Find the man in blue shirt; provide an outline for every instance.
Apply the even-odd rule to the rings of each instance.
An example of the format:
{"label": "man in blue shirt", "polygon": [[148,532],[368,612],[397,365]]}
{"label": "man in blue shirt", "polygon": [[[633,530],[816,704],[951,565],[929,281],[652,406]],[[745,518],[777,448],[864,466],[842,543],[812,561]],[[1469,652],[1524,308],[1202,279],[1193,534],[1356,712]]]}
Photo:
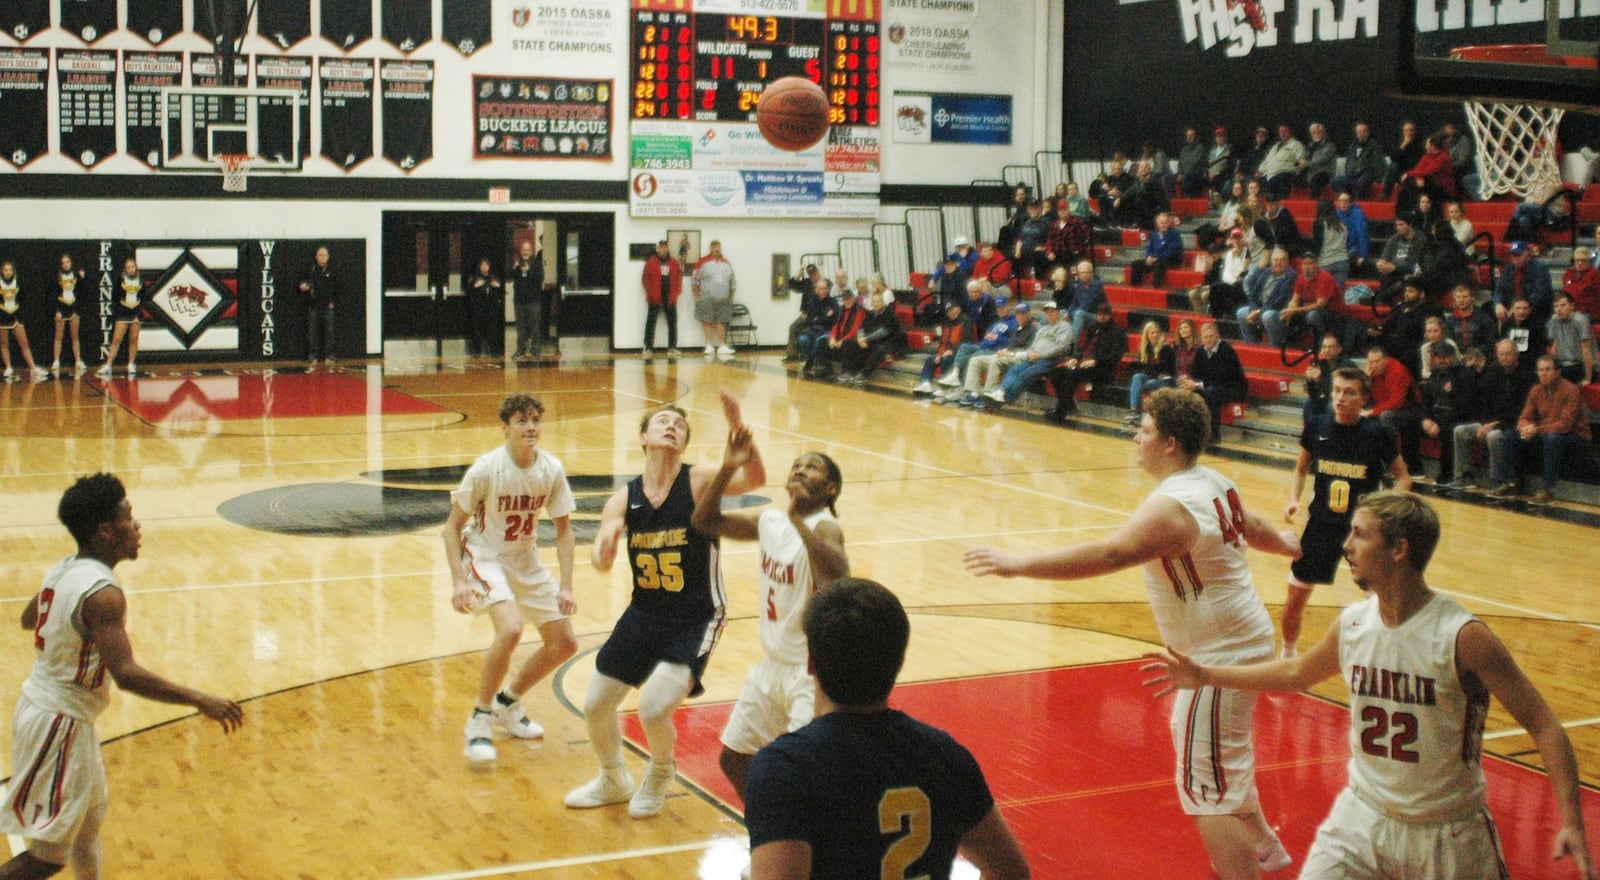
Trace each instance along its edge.
{"label": "man in blue shirt", "polygon": [[1154,287],[1164,287],[1166,269],[1181,267],[1184,253],[1182,239],[1170,213],[1163,212],[1156,215],[1155,228],[1148,236],[1144,257],[1132,264],[1130,272],[1130,282],[1135,285],[1141,285],[1147,276]]}

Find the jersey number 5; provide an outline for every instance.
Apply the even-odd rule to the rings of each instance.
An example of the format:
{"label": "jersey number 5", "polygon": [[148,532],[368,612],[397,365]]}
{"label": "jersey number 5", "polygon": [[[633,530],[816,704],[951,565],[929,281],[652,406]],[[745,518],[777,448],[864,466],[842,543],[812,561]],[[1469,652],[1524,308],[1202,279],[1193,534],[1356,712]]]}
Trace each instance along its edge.
{"label": "jersey number 5", "polygon": [[663,589],[669,592],[678,592],[683,589],[684,579],[681,569],[681,552],[663,552],[658,554],[639,553],[635,559],[638,568],[637,587],[641,589]]}
{"label": "jersey number 5", "polygon": [[906,871],[925,853],[931,838],[931,806],[925,793],[917,787],[903,787],[887,790],[879,802],[880,834],[902,833],[891,845],[881,860],[881,880],[927,880],[927,874],[908,879]]}
{"label": "jersey number 5", "polygon": [[1411,747],[1418,739],[1418,718],[1410,712],[1397,712],[1390,714],[1381,707],[1369,705],[1363,708],[1361,715],[1365,726],[1361,733],[1362,751],[1368,754],[1408,763],[1419,763],[1420,755]]}

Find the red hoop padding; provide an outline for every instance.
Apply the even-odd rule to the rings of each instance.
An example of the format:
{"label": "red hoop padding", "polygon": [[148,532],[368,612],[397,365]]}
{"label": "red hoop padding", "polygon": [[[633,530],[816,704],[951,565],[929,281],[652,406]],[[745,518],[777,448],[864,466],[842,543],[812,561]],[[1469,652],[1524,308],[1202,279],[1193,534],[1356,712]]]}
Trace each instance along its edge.
{"label": "red hoop padding", "polygon": [[1554,56],[1549,54],[1547,46],[1543,44],[1500,44],[1496,45],[1467,46],[1451,49],[1451,57],[1457,60],[1551,66],[1595,68],[1600,63],[1597,59],[1578,56]]}

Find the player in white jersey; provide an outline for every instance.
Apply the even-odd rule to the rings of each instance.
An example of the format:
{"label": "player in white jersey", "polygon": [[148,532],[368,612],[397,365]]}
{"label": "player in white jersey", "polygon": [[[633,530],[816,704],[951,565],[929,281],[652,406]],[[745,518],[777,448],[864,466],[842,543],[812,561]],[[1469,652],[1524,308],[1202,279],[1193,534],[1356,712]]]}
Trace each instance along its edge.
{"label": "player in white jersey", "polygon": [[231,732],[244,721],[238,703],[187,688],[145,669],[135,661],[125,625],[126,600],[112,570],[120,561],[137,559],[141,531],[120,480],[106,473],[79,479],[62,497],[57,514],[77,542],[77,552],[54,567],[21,615],[22,628],[32,630],[36,657],[32,671],[23,684],[14,716],[11,779],[0,815],[0,831],[26,838],[28,849],[0,866],[0,878],[46,878],[71,862],[77,880],[96,880],[100,875],[99,833],[108,801],[104,768],[93,723],[108,703],[107,673],[124,690],[157,701],[190,705]]}
{"label": "player in white jersey", "polygon": [[1488,696],[1497,698],[1534,740],[1553,787],[1562,824],[1552,847],[1553,858],[1573,857],[1580,878],[1597,880],[1580,809],[1576,759],[1560,721],[1489,628],[1448,597],[1431,590],[1423,574],[1439,540],[1439,520],[1428,502],[1410,492],[1388,491],[1365,495],[1358,504],[1343,549],[1356,584],[1372,595],[1343,611],[1330,631],[1305,656],[1246,666],[1221,667],[1201,663],[1170,647],[1145,669],[1162,673],[1148,683],[1168,689],[1213,686],[1281,691],[1300,690],[1340,673],[1352,692],[1349,779],[1317,833],[1300,877],[1308,879],[1403,877],[1409,880],[1500,880],[1507,876],[1494,823],[1486,807],[1480,753]]}
{"label": "player in white jersey", "polygon": [[[520,392],[504,399],[499,412],[506,444],[478,457],[452,495],[452,507],[442,535],[453,583],[452,608],[461,613],[486,613],[494,624],[494,638],[486,652],[474,708],[465,726],[465,756],[474,763],[496,759],[492,725],[499,724],[514,736],[525,739],[542,737],[542,727],[528,719],[520,704],[521,695],[576,653],[577,643],[568,617],[577,610],[572,590],[575,539],[569,518],[576,505],[561,461],[539,448],[544,407],[538,399]],[[554,522],[559,585],[539,560],[537,529],[541,511]],[[542,643],[503,688],[514,652],[530,615],[538,627]]]}
{"label": "player in white jersey", "polygon": [[801,621],[806,601],[815,591],[849,574],[848,560],[833,506],[842,488],[842,476],[836,462],[820,452],[805,452],[792,464],[786,486],[790,500],[788,511],[723,514],[720,502],[725,487],[757,453],[749,427],[739,425],[730,431],[721,467],[697,502],[691,524],[701,532],[741,540],[759,540],[761,583],[760,636],[765,655],[751,670],[722,735],[721,768],[742,799],[748,770],[756,752],[782,734],[800,729],[813,719],[815,694],[813,678],[807,667],[809,652]]}
{"label": "player in white jersey", "polygon": [[[1271,656],[1275,639],[1271,620],[1252,583],[1245,552],[1250,546],[1273,553],[1297,557],[1300,543],[1292,532],[1275,532],[1264,519],[1245,510],[1234,485],[1215,471],[1195,464],[1209,437],[1210,416],[1203,399],[1192,391],[1168,388],[1149,396],[1136,440],[1141,468],[1162,482],[1119,531],[1103,540],[1022,556],[982,547],[966,551],[965,566],[976,575],[1025,576],[1062,580],[1094,577],[1142,564],[1151,607],[1164,640],[1177,641],[1216,664],[1238,664]],[[1261,813],[1254,778],[1253,729],[1254,694],[1207,686],[1180,690],[1171,715],[1177,786],[1184,811],[1193,816],[1217,874],[1225,880],[1251,878],[1287,867],[1291,861]]]}

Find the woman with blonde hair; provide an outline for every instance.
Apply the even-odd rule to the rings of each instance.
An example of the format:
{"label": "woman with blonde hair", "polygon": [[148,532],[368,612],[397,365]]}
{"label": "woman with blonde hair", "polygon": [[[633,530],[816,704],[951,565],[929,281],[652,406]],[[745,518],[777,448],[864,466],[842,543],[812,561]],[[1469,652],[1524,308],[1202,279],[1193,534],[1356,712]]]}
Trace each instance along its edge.
{"label": "woman with blonde hair", "polygon": [[[1142,395],[1148,392],[1175,384],[1176,355],[1173,347],[1168,343],[1164,332],[1158,323],[1152,320],[1143,325],[1132,373],[1129,394],[1129,415],[1124,418],[1124,425],[1132,426],[1138,423],[1142,414]],[[1186,319],[1183,323],[1189,325],[1191,340],[1194,336],[1192,322]]]}

